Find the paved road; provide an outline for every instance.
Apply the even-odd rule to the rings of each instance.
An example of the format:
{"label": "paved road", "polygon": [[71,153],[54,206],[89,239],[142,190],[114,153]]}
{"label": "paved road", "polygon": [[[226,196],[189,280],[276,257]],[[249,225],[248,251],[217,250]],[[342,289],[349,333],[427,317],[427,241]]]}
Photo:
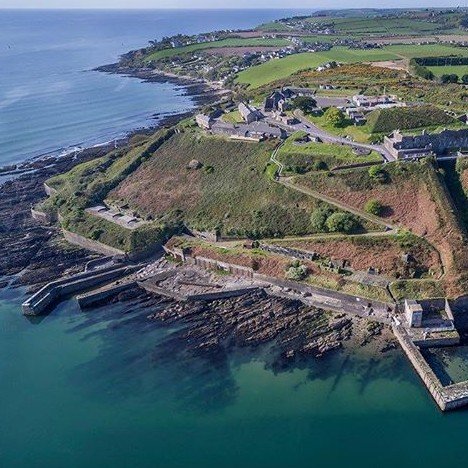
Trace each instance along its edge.
{"label": "paved road", "polygon": [[349,139],[340,137],[333,135],[318,127],[305,118],[301,112],[296,110],[293,115],[301,122],[295,125],[289,126],[292,131],[304,131],[313,137],[317,137],[327,142],[346,145],[378,152],[383,157],[386,162],[395,161],[395,158],[382,146],[355,142]]}

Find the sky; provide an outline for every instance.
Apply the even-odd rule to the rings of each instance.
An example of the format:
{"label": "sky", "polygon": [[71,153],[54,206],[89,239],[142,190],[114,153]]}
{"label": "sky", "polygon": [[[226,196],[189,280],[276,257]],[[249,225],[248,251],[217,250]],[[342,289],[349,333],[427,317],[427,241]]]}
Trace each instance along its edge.
{"label": "sky", "polygon": [[[174,0],[0,0],[0,8],[130,8],[249,8],[276,8],[291,9],[294,3],[290,0]],[[466,6],[468,0],[360,0],[358,4],[353,0],[300,0],[296,4],[300,9],[341,8],[371,7],[379,8],[441,7]]]}

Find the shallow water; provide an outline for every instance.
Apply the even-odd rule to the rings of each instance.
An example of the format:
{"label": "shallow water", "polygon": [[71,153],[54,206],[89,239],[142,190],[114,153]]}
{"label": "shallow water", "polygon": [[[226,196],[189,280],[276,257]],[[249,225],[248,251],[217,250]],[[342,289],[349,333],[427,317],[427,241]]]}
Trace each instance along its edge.
{"label": "shallow water", "polygon": [[401,353],[368,357],[361,349],[351,353],[336,353],[322,360],[309,360],[298,368],[276,373],[268,367],[268,350],[239,350],[209,358],[192,357],[174,344],[174,330],[146,320],[147,313],[135,307],[118,305],[81,313],[74,301],[65,302],[43,320],[31,322],[21,315],[18,304],[22,300],[19,291],[4,291],[0,296],[0,405],[2,417],[0,440],[1,466],[24,467],[102,466],[110,463],[114,466],[376,466],[443,466],[465,459],[464,438],[467,421],[467,412],[441,415]]}

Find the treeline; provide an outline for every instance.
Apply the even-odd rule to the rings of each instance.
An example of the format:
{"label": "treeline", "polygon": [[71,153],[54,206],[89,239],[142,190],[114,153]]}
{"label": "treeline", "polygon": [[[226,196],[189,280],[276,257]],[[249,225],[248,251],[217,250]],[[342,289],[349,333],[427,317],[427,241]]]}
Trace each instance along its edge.
{"label": "treeline", "polygon": [[[448,57],[434,57],[414,58],[410,60],[410,68],[413,74],[427,80],[437,80],[436,76],[427,66],[459,66],[468,65],[468,57],[450,56]],[[460,77],[456,74],[452,73],[450,74],[444,74],[437,78],[441,83],[458,83],[460,79],[463,84],[468,84],[468,73]]]}
{"label": "treeline", "polygon": [[429,57],[415,58],[411,59],[418,65],[425,66],[451,66],[468,65],[468,57],[456,56],[447,56],[443,57]]}

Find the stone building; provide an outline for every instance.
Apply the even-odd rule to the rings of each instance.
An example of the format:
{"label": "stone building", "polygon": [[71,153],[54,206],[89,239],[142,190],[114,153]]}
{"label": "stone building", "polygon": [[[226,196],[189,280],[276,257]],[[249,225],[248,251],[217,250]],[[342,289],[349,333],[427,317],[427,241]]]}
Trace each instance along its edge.
{"label": "stone building", "polygon": [[422,157],[433,155],[441,155],[451,150],[456,151],[462,150],[468,148],[468,129],[464,128],[459,130],[448,130],[446,129],[439,133],[430,134],[424,130],[420,135],[404,135],[397,131],[393,132],[391,135],[384,138],[384,147],[397,159],[406,159]]}
{"label": "stone building", "polygon": [[245,103],[241,102],[238,107],[239,112],[243,119],[247,124],[257,121],[262,117],[259,111],[255,108]]}
{"label": "stone building", "polygon": [[405,316],[409,327],[422,327],[422,321],[423,309],[421,305],[417,301],[413,300],[406,299],[404,305]]}
{"label": "stone building", "polygon": [[213,119],[209,115],[201,114],[197,114],[195,118],[197,125],[201,128],[206,129],[210,129],[213,123]]}

